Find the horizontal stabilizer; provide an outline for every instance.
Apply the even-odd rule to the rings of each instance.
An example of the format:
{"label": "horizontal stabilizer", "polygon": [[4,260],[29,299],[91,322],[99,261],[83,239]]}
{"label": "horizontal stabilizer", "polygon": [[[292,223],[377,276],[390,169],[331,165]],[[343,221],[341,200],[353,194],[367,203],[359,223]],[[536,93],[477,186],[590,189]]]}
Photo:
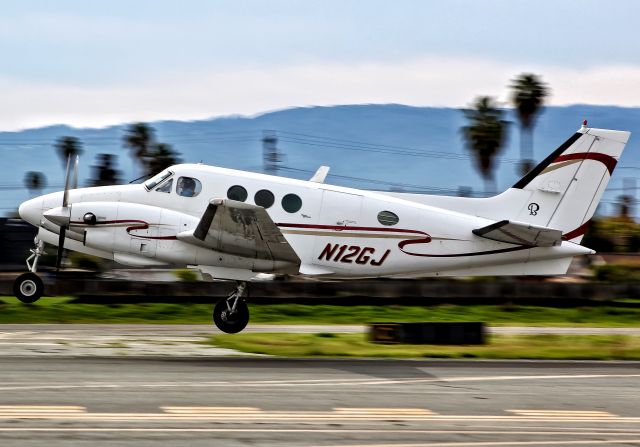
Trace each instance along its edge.
{"label": "horizontal stabilizer", "polygon": [[562,231],[544,227],[536,226],[525,223],[506,220],[503,220],[479,229],[474,229],[473,233],[478,236],[497,241],[513,244],[524,245],[534,247],[548,247],[560,245],[562,241]]}

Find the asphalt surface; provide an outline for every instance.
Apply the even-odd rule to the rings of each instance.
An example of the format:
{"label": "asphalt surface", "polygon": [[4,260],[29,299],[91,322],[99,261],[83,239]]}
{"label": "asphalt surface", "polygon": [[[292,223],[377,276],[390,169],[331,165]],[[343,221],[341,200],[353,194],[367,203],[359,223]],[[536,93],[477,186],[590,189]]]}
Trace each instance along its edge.
{"label": "asphalt surface", "polygon": [[0,357],[0,446],[153,446],[157,445],[222,446],[485,446],[640,445],[640,362],[435,361],[359,360],[290,360],[270,358],[213,357],[208,359],[178,358],[19,357]]}
{"label": "asphalt surface", "polygon": [[[137,445],[162,445],[394,446],[640,445],[640,362],[428,361],[386,360],[293,360],[258,357],[235,357],[242,353],[199,343],[218,330],[208,325],[18,325],[0,325],[0,446]],[[522,328],[491,328],[492,333],[638,334],[638,328]],[[270,325],[249,325],[249,332],[363,332],[366,326]]]}

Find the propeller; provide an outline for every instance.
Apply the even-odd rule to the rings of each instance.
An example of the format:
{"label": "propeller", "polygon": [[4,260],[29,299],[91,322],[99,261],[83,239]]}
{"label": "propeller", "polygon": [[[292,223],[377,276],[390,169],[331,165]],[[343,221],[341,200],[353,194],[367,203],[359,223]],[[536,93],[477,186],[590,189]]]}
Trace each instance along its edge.
{"label": "propeller", "polygon": [[74,164],[74,170],[73,181],[71,189],[77,189],[78,185],[78,172],[79,160],[79,156],[76,156]]}
{"label": "propeller", "polygon": [[[42,214],[43,216],[50,221],[59,226],[60,229],[59,234],[58,247],[56,259],[56,269],[59,271],[61,265],[64,248],[64,243],[67,229],[69,228],[71,216],[71,208],[69,202],[69,194],[71,175],[71,155],[68,156],[65,179],[65,186],[63,196],[62,206],[51,209]],[[77,155],[74,165],[73,184],[71,185],[71,189],[77,188],[78,176],[78,170],[79,158]]]}

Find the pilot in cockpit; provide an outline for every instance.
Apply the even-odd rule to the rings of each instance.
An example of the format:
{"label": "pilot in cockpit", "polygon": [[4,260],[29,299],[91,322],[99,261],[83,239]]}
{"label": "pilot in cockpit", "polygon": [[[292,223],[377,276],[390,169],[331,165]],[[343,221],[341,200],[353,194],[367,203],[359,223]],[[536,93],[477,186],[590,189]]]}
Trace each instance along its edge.
{"label": "pilot in cockpit", "polygon": [[186,197],[193,197],[195,194],[195,189],[196,185],[194,179],[187,177],[181,177],[178,182],[177,187],[177,191],[178,195]]}

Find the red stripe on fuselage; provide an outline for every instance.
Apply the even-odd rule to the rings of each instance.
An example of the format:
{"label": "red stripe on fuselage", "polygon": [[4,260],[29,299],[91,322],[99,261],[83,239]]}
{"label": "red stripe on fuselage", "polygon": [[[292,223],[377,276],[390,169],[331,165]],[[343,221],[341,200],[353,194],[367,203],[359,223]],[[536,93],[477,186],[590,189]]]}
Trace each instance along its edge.
{"label": "red stripe on fuselage", "polygon": [[[399,249],[404,253],[411,256],[443,258],[446,257],[464,257],[486,255],[497,254],[530,249],[535,247],[520,245],[506,248],[476,252],[472,252],[449,254],[426,254],[409,252],[403,249],[408,245],[422,243],[428,243],[432,240],[431,236],[422,231],[416,230],[386,228],[349,226],[326,225],[304,224],[278,223],[277,226],[283,228],[324,229],[338,231],[350,230],[380,232],[393,232],[409,234],[420,234],[426,236],[425,238],[400,241],[398,244]],[[578,228],[563,235],[563,240],[569,240],[585,233],[588,222]]]}
{"label": "red stripe on fuselage", "polygon": [[[133,231],[141,230],[145,230],[149,229],[150,225],[160,225],[158,224],[149,224],[148,222],[141,220],[110,220],[106,221],[96,222],[95,226],[103,225],[116,224],[136,224],[134,225],[128,226],[125,230],[130,236],[138,238],[154,240],[177,240],[177,236],[142,236],[130,233]],[[95,225],[89,225],[82,221],[75,221],[70,224],[76,225],[80,225],[89,227]]]}
{"label": "red stripe on fuselage", "polygon": [[[452,254],[428,254],[416,253],[404,250],[406,246],[415,244],[430,243],[432,240],[431,236],[425,232],[417,230],[401,229],[373,227],[346,226],[326,225],[302,224],[290,224],[278,223],[278,227],[294,228],[317,229],[324,229],[338,231],[350,230],[359,231],[386,232],[392,232],[408,234],[417,234],[424,235],[425,238],[404,240],[398,243],[398,248],[404,253],[411,256],[426,257],[461,257],[485,255],[522,250],[533,248],[528,246],[519,246],[479,252],[460,253]],[[327,233],[329,236],[331,233]]]}
{"label": "red stripe on fuselage", "polygon": [[286,223],[277,223],[277,227],[290,228],[315,229],[321,229],[339,231],[349,230],[358,231],[392,232],[401,233],[426,235],[430,237],[427,233],[418,230],[400,229],[392,228],[374,227],[352,226],[330,225],[302,224]]}

